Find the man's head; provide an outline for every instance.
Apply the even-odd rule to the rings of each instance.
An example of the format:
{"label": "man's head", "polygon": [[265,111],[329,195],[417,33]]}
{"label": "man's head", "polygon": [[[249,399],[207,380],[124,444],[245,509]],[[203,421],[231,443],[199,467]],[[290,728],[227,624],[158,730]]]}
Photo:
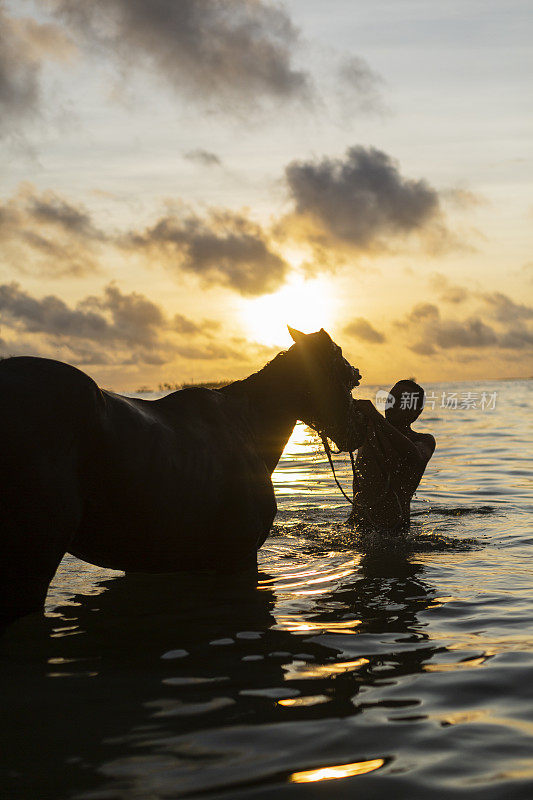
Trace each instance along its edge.
{"label": "man's head", "polygon": [[424,391],[422,387],[412,380],[405,379],[397,382],[391,389],[389,393],[389,398],[385,412],[385,416],[388,422],[396,426],[403,426],[412,424],[418,417],[423,409],[424,401]]}

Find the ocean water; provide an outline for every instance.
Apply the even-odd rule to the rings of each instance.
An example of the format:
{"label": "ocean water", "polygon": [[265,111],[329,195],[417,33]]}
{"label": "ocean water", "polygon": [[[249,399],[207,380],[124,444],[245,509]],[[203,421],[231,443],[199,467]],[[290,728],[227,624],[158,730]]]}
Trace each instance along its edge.
{"label": "ocean water", "polygon": [[[427,406],[417,428],[435,434],[438,447],[413,503],[413,521],[407,542],[357,535],[343,524],[349,510],[310,431],[298,424],[274,477],[280,511],[271,535],[260,552],[259,585],[245,576],[229,581],[200,575],[126,576],[65,557],[50,589],[45,618],[29,617],[15,624],[0,644],[2,798],[104,800],[153,800],[188,797],[227,798],[478,798],[488,799],[533,798],[533,553],[531,471],[531,381],[434,385],[435,407]],[[350,489],[350,475],[345,457],[335,458],[341,482]],[[442,393],[446,400],[456,391],[460,407],[442,408]],[[372,397],[376,387],[361,389],[360,396]]]}

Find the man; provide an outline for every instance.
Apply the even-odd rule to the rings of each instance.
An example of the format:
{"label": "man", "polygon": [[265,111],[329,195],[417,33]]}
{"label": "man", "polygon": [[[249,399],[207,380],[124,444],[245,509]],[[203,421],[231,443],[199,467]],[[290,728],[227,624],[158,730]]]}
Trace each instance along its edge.
{"label": "man", "polygon": [[353,490],[354,494],[354,507],[348,521],[363,530],[374,530],[398,533],[408,528],[410,520],[410,501],[419,484],[426,467],[435,450],[436,442],[432,435],[412,431],[411,426],[423,410],[424,389],[412,380],[401,380],[394,385],[388,395],[384,418],[369,400],[355,400],[356,408],[367,417],[368,433],[364,443],[357,453]]}

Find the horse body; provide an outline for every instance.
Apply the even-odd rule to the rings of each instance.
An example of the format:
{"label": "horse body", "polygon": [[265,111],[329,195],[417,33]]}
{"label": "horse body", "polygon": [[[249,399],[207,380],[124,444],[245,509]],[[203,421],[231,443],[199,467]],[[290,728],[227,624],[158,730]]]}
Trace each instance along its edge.
{"label": "horse body", "polygon": [[206,568],[231,569],[255,559],[257,550],[268,534],[276,509],[270,475],[254,445],[253,434],[242,403],[216,390],[198,388],[182,390],[157,401],[134,400],[103,391],[98,424],[98,445],[84,471],[84,510],[79,528],[68,548],[69,552],[83,559],[103,566],[130,571],[158,572]]}
{"label": "horse body", "polygon": [[[42,606],[50,580],[66,551],[97,565],[128,571],[161,572],[195,569],[235,570],[256,564],[256,553],[267,537],[277,510],[271,476],[298,418],[311,424],[329,409],[332,436],[341,447],[351,423],[351,389],[359,377],[324,331],[304,337],[258,373],[219,390],[185,389],[154,401],[127,398],[99,388],[93,380],[74,367],[48,359],[21,357],[0,361],[0,422],[3,440],[0,483],[0,620],[7,621]],[[329,402],[316,403],[317,384],[324,381],[324,366],[335,366],[337,378],[330,375],[325,392]],[[323,363],[317,373],[315,351],[320,351]]]}

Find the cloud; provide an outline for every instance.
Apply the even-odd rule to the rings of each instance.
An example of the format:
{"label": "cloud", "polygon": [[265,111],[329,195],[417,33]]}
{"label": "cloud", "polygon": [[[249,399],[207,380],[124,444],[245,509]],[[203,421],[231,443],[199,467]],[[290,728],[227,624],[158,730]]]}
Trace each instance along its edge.
{"label": "cloud", "polygon": [[141,345],[147,347],[154,345],[157,341],[160,333],[166,326],[165,318],[160,308],[144,296],[138,293],[123,294],[116,285],[112,284],[105,287],[103,297],[90,296],[78,304],[78,312],[83,316],[109,312],[111,319],[107,335],[110,341],[123,342],[128,345]]}
{"label": "cloud", "polygon": [[489,313],[493,318],[501,322],[514,322],[520,320],[529,319],[533,318],[533,308],[524,304],[517,304],[506,295],[500,292],[495,292],[491,293],[484,293],[480,295],[488,307]]}
{"label": "cloud", "polygon": [[463,321],[449,320],[440,320],[433,333],[433,338],[436,345],[441,348],[448,349],[457,347],[480,348],[491,346],[498,342],[498,337],[493,329],[477,317],[471,317]]}
{"label": "cloud", "polygon": [[385,342],[386,338],[384,334],[374,328],[365,318],[360,317],[353,320],[347,325],[344,327],[343,332],[352,337],[357,338],[370,343],[375,343],[377,344]]}
{"label": "cloud", "polygon": [[52,192],[39,193],[30,185],[25,184],[13,198],[0,203],[0,244],[3,250],[3,260],[13,269],[23,273],[31,273],[46,277],[81,277],[100,271],[100,253],[103,245],[135,253],[147,262],[154,256],[175,273],[183,271],[195,274],[206,285],[222,285],[248,296],[272,292],[281,286],[290,267],[272,248],[268,233],[243,214],[214,209],[202,218],[186,208],[164,215],[153,225],[145,229],[109,234],[98,227],[86,209]]}
{"label": "cloud", "polygon": [[466,287],[451,283],[442,273],[433,273],[429,281],[430,287],[437,295],[440,300],[452,304],[460,304],[469,298],[471,293]]}
{"label": "cloud", "polygon": [[[48,276],[83,276],[100,270],[100,250],[104,246],[137,255],[142,263],[160,262],[175,274],[184,272],[196,275],[205,286],[220,285],[250,297],[272,292],[282,286],[292,268],[278,249],[295,239],[312,253],[300,266],[306,272],[322,272],[335,268],[355,253],[370,254],[389,248],[392,241],[418,234],[423,237],[448,235],[441,221],[438,193],[423,180],[412,180],[402,176],[396,163],[386,154],[373,148],[351,147],[343,159],[291,162],[286,169],[286,181],[294,209],[266,228],[251,220],[247,213],[213,209],[199,213],[175,201],[155,223],[145,228],[136,227],[122,233],[110,233],[97,226],[86,208],[51,192],[39,193],[29,185],[24,186],[15,197],[0,204],[0,243],[4,245],[4,259],[17,271]],[[218,158],[213,153],[193,150],[194,157],[206,162]]]}
{"label": "cloud", "polygon": [[172,322],[172,326],[175,331],[179,333],[186,334],[195,334],[200,332],[200,326],[196,323],[192,321],[184,316],[180,314],[175,314]]}
{"label": "cloud", "polygon": [[12,339],[0,339],[0,347],[4,355],[34,354],[67,360],[79,365],[164,365],[172,362],[178,357],[189,360],[223,360],[232,359],[245,363],[254,352],[254,344],[246,342],[241,347],[229,346],[215,341],[213,333],[220,325],[214,320],[194,321],[179,314],[169,319],[159,306],[142,294],[136,292],[124,293],[113,283],[105,287],[101,295],[90,295],[71,307],[56,294],[37,298],[24,291],[18,283],[0,284],[0,312],[4,328],[10,332]]}
{"label": "cloud", "polygon": [[[285,170],[286,183],[293,206],[292,212],[278,219],[270,229],[262,228],[242,213],[215,210],[202,217],[185,207],[168,213],[144,231],[132,231],[123,238],[123,246],[139,253],[144,252],[162,261],[172,270],[194,273],[206,284],[220,284],[248,296],[273,292],[283,284],[290,267],[272,244],[294,239],[311,249],[314,257],[302,265],[303,270],[319,272],[334,268],[355,250],[365,254],[386,249],[392,240],[407,237],[414,233],[424,237],[445,238],[447,234],[441,220],[438,192],[422,180],[412,180],[402,176],[395,161],[382,151],[358,146],[348,150],[344,159],[328,159],[291,162]],[[199,151],[201,161],[210,160],[211,154]]]}
{"label": "cloud", "polygon": [[55,337],[66,337],[89,341],[113,348],[118,345],[150,347],[157,343],[160,331],[163,326],[164,317],[158,306],[138,293],[124,294],[113,284],[106,287],[101,297],[92,296],[85,299],[72,308],[56,295],[49,295],[37,300],[15,283],[0,285],[0,308],[4,322],[25,333],[41,333]]}
{"label": "cloud", "polygon": [[243,214],[220,210],[209,211],[202,217],[181,205],[160,217],[153,226],[122,232],[106,232],[98,226],[84,207],[52,192],[39,192],[26,183],[15,196],[0,203],[0,242],[3,262],[15,271],[47,277],[82,277],[100,271],[101,254],[104,248],[137,254],[145,267],[155,258],[176,274],[183,272],[194,274],[206,285],[222,285],[248,297],[274,291],[282,285],[289,270],[289,265],[273,248],[269,232]]}
{"label": "cloud", "polygon": [[206,285],[215,284],[226,286],[248,296],[252,296],[274,291],[281,286],[289,269],[288,264],[272,250],[266,235],[262,229],[243,215],[222,211],[213,211],[207,219],[202,219],[190,211],[166,215],[142,232],[131,232],[123,238],[123,246],[137,252],[144,252],[163,260],[171,270],[195,273]]}
{"label": "cloud", "polygon": [[[430,303],[417,304],[402,320],[395,321],[395,327],[405,332],[411,340],[410,349],[421,355],[432,355],[438,352],[468,349],[484,351],[489,348],[507,350],[523,350],[533,345],[533,332],[526,325],[523,320],[533,315],[525,306],[519,306],[522,319],[511,315],[510,310],[515,305],[507,296],[496,294],[498,298],[496,312],[491,316],[501,324],[497,325],[489,324],[477,314],[461,319],[443,318],[438,307]],[[489,295],[490,302],[494,301],[494,295]]]}
{"label": "cloud", "polygon": [[521,350],[533,347],[533,332],[522,323],[517,323],[511,327],[500,337],[500,346],[509,349]]}
{"label": "cloud", "polygon": [[221,166],[222,162],[219,156],[209,151],[199,148],[186,153],[184,157],[188,160],[199,163],[204,166]]}
{"label": "cloud", "polygon": [[86,0],[82,3],[74,3],[69,0],[42,0],[86,45],[113,55],[128,72],[133,68],[148,68],[179,93],[184,93],[195,100],[214,101],[230,110],[228,104],[253,103],[266,97],[278,100],[309,97],[312,83],[308,75],[294,66],[294,53],[299,41],[299,34],[286,11],[279,5],[261,0],[161,0],[152,3],[141,0]]}
{"label": "cloud", "polygon": [[52,192],[48,192],[39,196],[34,194],[26,198],[26,211],[36,222],[53,225],[62,230],[87,238],[100,240],[104,238],[103,234],[96,229],[89,215],[86,211],[75,206]]}
{"label": "cloud", "polygon": [[3,259],[13,268],[21,272],[34,273],[44,276],[83,276],[99,271],[97,256],[99,247],[107,238],[103,231],[97,228],[88,212],[81,206],[77,206],[52,192],[37,193],[34,188],[25,184],[14,197],[0,204],[0,241],[3,251]]}
{"label": "cloud", "polygon": [[294,212],[284,221],[288,232],[299,229],[301,235],[322,246],[344,246],[361,251],[370,252],[386,249],[391,239],[404,238],[414,233],[429,233],[440,221],[439,193],[425,181],[405,178],[400,173],[397,162],[381,150],[357,146],[349,149],[343,159],[325,159],[312,161],[294,161],[287,166],[285,174],[290,196],[294,204]]}
{"label": "cloud", "polygon": [[41,77],[43,64],[50,59],[61,61],[70,58],[74,49],[72,43],[62,29],[52,24],[42,24],[30,18],[17,18],[6,13],[5,3],[0,0],[0,135],[12,135],[18,133],[20,124],[40,115],[42,111]]}
{"label": "cloud", "polygon": [[430,287],[437,295],[438,299],[444,302],[457,305],[467,300],[481,300],[485,307],[482,311],[493,319],[503,323],[512,323],[533,318],[533,307],[515,302],[507,295],[501,292],[475,292],[461,285],[453,284],[441,273],[434,273],[429,280]]}
{"label": "cloud", "polygon": [[435,304],[427,303],[420,303],[415,305],[405,318],[408,323],[431,322],[437,321],[440,316],[440,312],[438,308]]}
{"label": "cloud", "polygon": [[367,113],[372,112],[384,113],[386,109],[381,96],[381,88],[384,80],[360,57],[352,55],[341,57],[337,71],[338,89],[344,112],[348,111],[351,114],[359,112]]}
{"label": "cloud", "polygon": [[430,342],[423,340],[417,340],[414,344],[410,345],[410,349],[414,352],[419,355],[428,356],[433,355],[437,352],[435,347]]}

